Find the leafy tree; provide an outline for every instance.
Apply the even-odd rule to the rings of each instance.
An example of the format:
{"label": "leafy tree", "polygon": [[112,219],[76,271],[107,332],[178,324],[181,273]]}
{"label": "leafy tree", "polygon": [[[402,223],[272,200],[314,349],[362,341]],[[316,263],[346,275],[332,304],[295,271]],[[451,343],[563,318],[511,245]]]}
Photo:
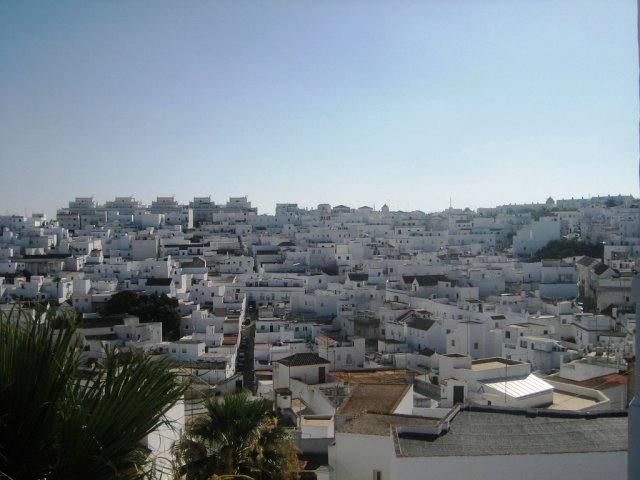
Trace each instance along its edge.
{"label": "leafy tree", "polygon": [[136,355],[107,352],[103,361],[88,371],[81,368],[78,338],[72,328],[57,331],[52,323],[57,311],[38,312],[33,316],[25,311],[16,309],[7,314],[0,312],[0,433],[0,477],[16,480],[135,479],[145,478],[149,470],[148,451],[139,443],[163,422],[164,414],[182,396],[186,386],[179,382],[177,374],[168,368],[167,363]]}
{"label": "leafy tree", "polygon": [[530,210],[530,212],[533,220],[537,221],[538,220],[544,216],[548,216],[548,212],[547,209],[543,208],[538,208]]}
{"label": "leafy tree", "polygon": [[178,301],[165,295],[148,295],[131,291],[123,291],[115,294],[108,300],[103,308],[102,313],[107,315],[127,313],[139,317],[141,322],[162,322],[163,336],[166,340],[175,340],[179,338],[180,334],[180,316],[178,312]]}
{"label": "leafy tree", "polygon": [[263,399],[251,400],[245,392],[225,396],[222,402],[218,403],[214,397],[206,402],[207,414],[196,419],[189,427],[186,434],[175,447],[178,463],[182,465],[181,470],[188,480],[203,480],[219,474],[223,479],[228,475],[246,475],[256,480],[290,480],[298,478],[298,465],[296,449],[287,432],[278,424],[269,401]]}
{"label": "leafy tree", "polygon": [[551,241],[543,248],[537,252],[536,257],[537,260],[546,259],[559,259],[567,257],[579,256],[586,255],[595,258],[603,259],[604,245],[602,244],[593,244],[576,240],[577,239],[561,239]]}

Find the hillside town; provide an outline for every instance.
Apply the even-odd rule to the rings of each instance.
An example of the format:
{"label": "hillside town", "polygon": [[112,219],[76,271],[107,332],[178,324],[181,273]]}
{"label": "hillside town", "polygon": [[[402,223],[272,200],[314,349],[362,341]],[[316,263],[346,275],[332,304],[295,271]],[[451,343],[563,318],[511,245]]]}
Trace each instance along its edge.
{"label": "hillside town", "polygon": [[323,479],[414,479],[427,470],[436,479],[484,478],[627,478],[627,407],[634,394],[635,331],[640,285],[634,278],[640,271],[640,199],[617,195],[480,208],[452,208],[433,213],[323,204],[307,209],[293,203],[276,204],[275,214],[260,214],[247,197],[233,197],[221,204],[206,196],[182,204],[173,197],[159,197],[148,205],[128,196],[100,203],[91,197],[76,197],[49,219],[45,214],[0,216],[0,311],[44,305],[74,314],[83,363],[99,362],[110,351],[130,351],[165,360],[192,381],[189,392],[167,413],[171,425],[149,435],[146,445],[159,461],[161,476],[168,479],[172,448],[192,419],[203,413],[203,400],[245,390],[252,398],[268,399],[296,445],[303,471]]}

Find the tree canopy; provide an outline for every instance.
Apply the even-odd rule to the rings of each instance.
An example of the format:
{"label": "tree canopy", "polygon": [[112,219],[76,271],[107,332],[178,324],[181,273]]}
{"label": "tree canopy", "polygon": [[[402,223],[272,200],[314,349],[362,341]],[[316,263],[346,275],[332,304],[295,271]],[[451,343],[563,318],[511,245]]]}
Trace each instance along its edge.
{"label": "tree canopy", "polygon": [[298,478],[298,468],[297,451],[287,432],[278,423],[270,401],[262,399],[250,400],[246,392],[228,395],[220,403],[215,397],[206,402],[207,414],[198,418],[191,424],[182,440],[176,446],[176,457],[187,480],[208,480],[214,475],[246,475],[256,480],[292,480]]}
{"label": "tree canopy", "polygon": [[536,260],[547,259],[559,259],[576,256],[588,256],[601,259],[603,258],[604,244],[593,244],[573,239],[561,239],[551,241],[543,248],[536,253]]}
{"label": "tree canopy", "polygon": [[102,313],[107,315],[114,314],[121,314],[126,313],[137,316],[141,322],[162,322],[163,336],[164,340],[177,340],[180,336],[180,316],[178,312],[178,301],[165,295],[147,295],[143,293],[128,291],[123,291],[115,294],[108,300],[103,308]]}

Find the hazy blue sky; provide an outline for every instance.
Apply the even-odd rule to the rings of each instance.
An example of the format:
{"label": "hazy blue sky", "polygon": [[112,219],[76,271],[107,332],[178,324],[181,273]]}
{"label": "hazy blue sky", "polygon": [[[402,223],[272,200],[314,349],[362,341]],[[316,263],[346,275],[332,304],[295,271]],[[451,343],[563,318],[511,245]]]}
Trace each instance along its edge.
{"label": "hazy blue sky", "polygon": [[146,202],[158,195],[174,195],[182,201],[209,193],[218,202],[232,195],[247,195],[263,211],[272,211],[276,202],[297,202],[307,207],[323,202],[356,206],[389,203],[392,208],[435,210],[448,206],[450,195],[455,206],[482,206],[593,194],[638,193],[638,77],[635,0],[568,1],[508,0],[370,1],[184,1],[34,2],[0,1],[0,211],[54,210],[74,196],[94,194],[100,202],[117,195],[133,195]]}

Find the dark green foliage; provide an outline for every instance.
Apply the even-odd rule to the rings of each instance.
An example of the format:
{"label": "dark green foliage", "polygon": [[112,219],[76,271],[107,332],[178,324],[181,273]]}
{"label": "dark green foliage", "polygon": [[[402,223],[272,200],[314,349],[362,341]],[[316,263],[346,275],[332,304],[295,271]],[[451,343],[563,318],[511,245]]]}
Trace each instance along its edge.
{"label": "dark green foliage", "polygon": [[17,480],[134,479],[144,478],[148,467],[148,454],[140,442],[163,422],[163,415],[183,394],[185,387],[166,363],[137,355],[108,352],[102,362],[89,370],[81,370],[77,337],[72,329],[54,330],[53,319],[58,313],[50,308],[42,318],[37,311],[38,322],[27,312],[16,309],[8,315],[0,314],[0,477]]}
{"label": "dark green foliage", "polygon": [[339,268],[337,264],[333,263],[333,264],[322,267],[321,271],[327,275],[338,275],[339,273]]}
{"label": "dark green foliage", "polygon": [[270,402],[263,399],[251,400],[245,392],[226,396],[220,404],[214,397],[207,402],[207,415],[197,418],[188,429],[187,433],[175,448],[178,461],[183,466],[181,470],[188,480],[206,480],[215,475],[247,475],[256,480],[268,480],[272,479],[291,480],[297,478],[298,467],[296,450],[287,432],[278,424]]}
{"label": "dark green foliage", "polygon": [[603,258],[604,246],[603,244],[592,244],[572,239],[561,239],[549,242],[544,248],[537,252],[536,256],[536,260],[547,259],[558,259],[576,256],[588,256],[601,259]]}
{"label": "dark green foliage", "polygon": [[531,211],[532,219],[535,221],[539,220],[542,217],[548,214],[548,211],[544,208],[540,208],[536,209],[532,209]]}
{"label": "dark green foliage", "polygon": [[124,291],[114,294],[105,305],[103,309],[102,313],[106,315],[127,313],[139,317],[141,322],[162,322],[163,336],[164,340],[177,340],[180,336],[180,316],[178,312],[178,301],[165,295],[148,295],[141,293],[129,291]]}

